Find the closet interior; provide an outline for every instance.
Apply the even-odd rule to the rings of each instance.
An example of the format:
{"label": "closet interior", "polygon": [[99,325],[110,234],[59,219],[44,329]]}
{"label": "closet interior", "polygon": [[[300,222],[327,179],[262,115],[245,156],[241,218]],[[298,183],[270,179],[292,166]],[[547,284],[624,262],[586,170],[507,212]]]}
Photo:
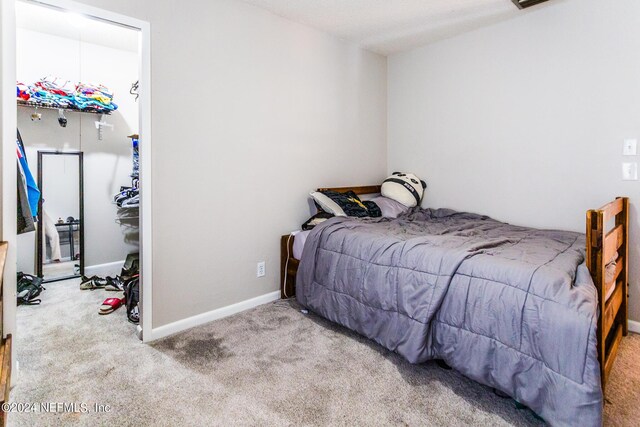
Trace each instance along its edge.
{"label": "closet interior", "polygon": [[48,296],[65,289],[65,304],[78,303],[80,293],[92,292],[97,296],[95,314],[121,318],[135,324],[139,323],[140,268],[139,255],[140,220],[139,175],[139,110],[137,90],[139,79],[140,49],[139,31],[32,3],[17,2],[17,70],[16,95],[17,115],[18,213],[18,310],[37,310],[41,304],[49,303]]}

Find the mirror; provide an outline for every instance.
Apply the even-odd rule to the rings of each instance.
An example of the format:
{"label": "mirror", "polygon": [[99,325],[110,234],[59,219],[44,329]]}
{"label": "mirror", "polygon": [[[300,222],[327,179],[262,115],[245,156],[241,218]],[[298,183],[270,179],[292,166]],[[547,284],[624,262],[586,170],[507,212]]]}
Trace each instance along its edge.
{"label": "mirror", "polygon": [[84,274],[84,217],[83,194],[83,153],[78,151],[38,151],[38,183],[41,193],[41,197],[38,210],[40,218],[37,234],[37,275],[48,282],[77,277]]}

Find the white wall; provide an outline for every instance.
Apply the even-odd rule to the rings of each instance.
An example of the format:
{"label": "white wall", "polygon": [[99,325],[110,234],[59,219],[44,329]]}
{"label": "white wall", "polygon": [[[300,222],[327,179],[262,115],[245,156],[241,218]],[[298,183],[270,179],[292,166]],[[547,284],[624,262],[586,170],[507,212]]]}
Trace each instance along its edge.
{"label": "white wall", "polygon": [[[379,183],[386,171],[386,59],[313,29],[283,19],[261,9],[234,0],[174,2],[111,0],[84,0],[92,5],[151,22],[152,100],[153,235],[154,245],[153,328],[254,297],[279,290],[279,236],[299,227],[308,215],[307,192],[319,186]],[[267,276],[256,279],[256,262],[266,260]]]}
{"label": "white wall", "polygon": [[[128,49],[107,47],[108,41],[98,44],[80,41],[81,32],[74,38],[56,36],[19,27],[17,34],[17,77],[19,81],[29,84],[49,75],[76,82],[103,84],[114,92],[114,101],[120,107],[104,120],[114,125],[114,130],[104,129],[103,140],[98,140],[95,121],[100,119],[99,115],[66,112],[68,123],[66,128],[59,127],[56,110],[39,110],[42,115],[42,121],[31,121],[32,108],[18,108],[18,125],[25,144],[29,164],[35,178],[37,171],[37,151],[54,149],[65,150],[80,150],[84,151],[85,229],[85,267],[121,261],[131,252],[137,251],[137,233],[116,224],[116,207],[112,202],[112,197],[122,185],[131,185],[132,157],[130,140],[126,136],[137,132],[138,116],[137,104],[129,92],[132,83],[138,79],[138,58],[136,37]],[[33,273],[35,231],[18,236],[18,270]],[[45,206],[55,202],[49,192]],[[58,218],[58,214],[47,209],[54,220]]]}
{"label": "white wall", "polygon": [[428,182],[425,205],[472,211],[517,224],[585,231],[585,210],[597,207],[620,195],[631,196],[630,310],[632,319],[640,320],[640,224],[638,212],[640,204],[640,182],[621,181],[622,145],[625,138],[640,138],[640,1],[565,0],[552,6],[524,13],[521,17],[414,50],[389,56],[389,123],[388,138],[389,170],[414,171]]}

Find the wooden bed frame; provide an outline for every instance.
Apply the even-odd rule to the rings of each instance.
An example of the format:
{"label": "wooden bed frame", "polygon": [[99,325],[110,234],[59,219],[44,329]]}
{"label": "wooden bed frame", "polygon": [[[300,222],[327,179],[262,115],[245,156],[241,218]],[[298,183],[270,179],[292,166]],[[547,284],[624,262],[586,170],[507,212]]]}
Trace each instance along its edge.
{"label": "wooden bed frame", "polygon": [[[300,261],[293,257],[293,245],[295,236],[289,235],[285,235],[281,237],[281,298],[284,299],[295,296],[295,287],[296,275]],[[317,192],[330,190],[338,192],[354,191],[357,195],[378,194],[381,192],[381,185],[375,185],[373,186],[341,187],[323,188],[318,188]]]}
{"label": "wooden bed frame", "polygon": [[[628,260],[629,252],[628,229],[629,199],[625,197],[620,197],[599,209],[587,211],[587,217],[586,234],[587,238],[586,251],[587,265],[597,289],[600,314],[597,327],[598,335],[598,355],[600,363],[603,393],[622,338],[628,335]],[[606,283],[606,265],[617,253],[616,268],[612,281]],[[606,301],[606,291],[611,282],[615,282],[615,289],[610,298]]]}
{"label": "wooden bed frame", "polygon": [[[628,228],[629,198],[620,197],[600,208],[587,211],[586,224],[586,262],[597,290],[600,314],[597,327],[598,357],[600,362],[603,393],[622,338],[628,334]],[[281,298],[289,298],[295,296],[295,284],[299,261],[293,257],[293,245],[295,236],[285,234],[281,239]],[[612,282],[606,283],[606,265],[617,252],[616,267],[614,276],[615,288],[610,298],[606,301],[606,289]],[[380,193],[380,186],[360,186],[358,187],[321,188],[317,191],[330,190],[340,192],[353,191],[359,195]]]}

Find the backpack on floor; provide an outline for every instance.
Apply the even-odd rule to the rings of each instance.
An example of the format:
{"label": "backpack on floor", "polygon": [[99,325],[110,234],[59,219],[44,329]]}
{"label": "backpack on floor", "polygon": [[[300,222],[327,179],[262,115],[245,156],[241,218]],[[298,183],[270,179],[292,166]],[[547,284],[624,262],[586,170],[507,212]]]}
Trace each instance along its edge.
{"label": "backpack on floor", "polygon": [[127,255],[121,271],[121,276],[130,276],[139,273],[139,253],[131,253]]}
{"label": "backpack on floor", "polygon": [[43,279],[35,276],[18,272],[17,275],[17,305],[36,305],[41,303],[41,300],[37,298],[40,294],[45,289],[42,285]]}
{"label": "backpack on floor", "polygon": [[138,305],[139,299],[139,276],[136,276],[126,282],[124,286],[125,297],[126,303],[126,308],[128,320],[132,323],[139,324],[139,309]]}

